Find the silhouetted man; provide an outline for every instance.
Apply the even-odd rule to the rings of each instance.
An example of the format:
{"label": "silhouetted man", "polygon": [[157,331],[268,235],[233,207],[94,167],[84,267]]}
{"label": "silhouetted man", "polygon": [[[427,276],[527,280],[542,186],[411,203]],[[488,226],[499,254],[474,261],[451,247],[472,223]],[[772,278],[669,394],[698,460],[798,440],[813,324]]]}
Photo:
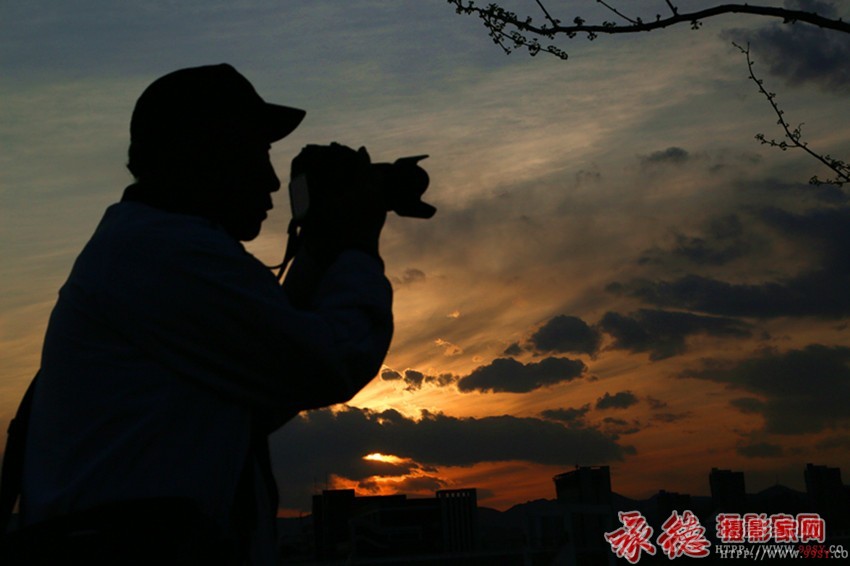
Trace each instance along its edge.
{"label": "silhouetted man", "polygon": [[265,103],[246,79],[227,64],[179,70],[154,81],[141,96],[133,112],[128,167],[137,180],[107,212],[76,262],[53,310],[45,339],[41,370],[36,382],[26,446],[21,510],[24,525],[47,525],[47,537],[60,535],[58,547],[81,553],[86,564],[169,563],[275,564],[276,553],[273,523],[277,505],[266,436],[298,412],[348,400],[378,372],[392,335],[391,292],[378,252],[378,238],[387,212],[363,196],[363,156],[344,147],[332,198],[317,203],[284,286],[239,243],[256,237],[280,183],[269,160],[269,145],[289,134],[302,121],[304,111]]}

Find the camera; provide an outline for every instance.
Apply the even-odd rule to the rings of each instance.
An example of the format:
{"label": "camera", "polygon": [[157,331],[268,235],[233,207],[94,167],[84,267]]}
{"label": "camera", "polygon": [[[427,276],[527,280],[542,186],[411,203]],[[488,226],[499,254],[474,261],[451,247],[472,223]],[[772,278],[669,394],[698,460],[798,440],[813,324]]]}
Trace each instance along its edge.
{"label": "camera", "polygon": [[299,223],[308,217],[311,207],[331,199],[335,191],[352,190],[362,190],[363,199],[376,199],[376,205],[405,217],[430,218],[435,214],[436,208],[422,201],[421,197],[429,185],[429,175],[418,163],[429,156],[422,155],[399,158],[392,163],[372,163],[366,149],[362,147],[358,150],[336,143],[328,145],[306,145],[292,162],[289,188],[293,222]]}

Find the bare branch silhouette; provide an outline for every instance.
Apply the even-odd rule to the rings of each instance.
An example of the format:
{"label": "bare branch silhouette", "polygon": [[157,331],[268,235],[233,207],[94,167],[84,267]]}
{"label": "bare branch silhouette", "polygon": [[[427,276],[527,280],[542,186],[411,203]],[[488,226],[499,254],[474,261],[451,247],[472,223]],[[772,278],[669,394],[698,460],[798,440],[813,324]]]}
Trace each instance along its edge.
{"label": "bare branch silhouette", "polygon": [[475,15],[481,18],[493,41],[508,53],[519,47],[526,47],[533,56],[542,50],[564,59],[568,57],[567,53],[554,45],[542,46],[539,39],[553,40],[557,37],[573,38],[581,34],[592,40],[603,34],[611,35],[647,32],[687,23],[693,29],[700,29],[703,20],[727,14],[742,14],[779,19],[788,24],[799,22],[839,32],[850,33],[850,24],[839,18],[826,17],[813,12],[776,7],[751,5],[744,3],[729,3],[681,14],[671,0],[664,0],[671,13],[665,17],[658,13],[647,19],[637,16],[628,16],[605,0],[595,0],[620,19],[625,20],[626,24],[619,24],[613,21],[604,21],[591,25],[582,17],[573,17],[571,25],[565,25],[546,8],[541,0],[535,1],[544,13],[546,23],[536,24],[531,16],[521,16],[492,2],[485,7],[476,6],[473,0],[447,0],[459,14]]}
{"label": "bare branch silhouette", "polygon": [[745,47],[733,42],[733,45],[745,55],[748,67],[749,77],[757,86],[760,92],[767,100],[778,118],[777,123],[784,129],[785,138],[781,141],[766,138],[764,134],[759,133],[755,136],[762,144],[778,148],[784,151],[790,149],[801,149],[834,172],[836,177],[828,179],[821,179],[816,175],[810,178],[810,183],[818,185],[823,184],[835,185],[840,187],[850,182],[850,164],[834,158],[827,154],[820,154],[809,147],[802,137],[802,123],[793,129],[787,121],[784,115],[784,111],[778,106],[776,94],[767,90],[764,85],[764,81],[757,77],[753,69],[754,63],[750,55],[749,45]]}
{"label": "bare branch silhouette", "polygon": [[[544,51],[566,60],[569,54],[553,44],[542,46],[541,40],[552,42],[561,37],[572,39],[581,34],[591,41],[602,35],[626,34],[652,31],[686,23],[694,30],[701,28],[703,20],[729,14],[742,14],[783,20],[787,24],[801,23],[843,33],[850,33],[850,24],[839,17],[827,17],[814,12],[775,7],[750,5],[745,3],[728,3],[682,14],[672,0],[665,0],[667,17],[658,13],[646,20],[639,16],[628,15],[614,5],[614,0],[594,0],[617,18],[620,23],[606,20],[596,24],[590,24],[582,17],[574,17],[571,25],[564,25],[541,0],[534,0],[545,16],[546,23],[538,25],[531,16],[521,16],[494,3],[479,8],[473,0],[447,0],[459,14],[476,15],[483,21],[493,41],[508,53],[519,47],[526,47],[531,55]],[[850,181],[850,165],[827,154],[822,154],[810,148],[802,136],[802,123],[794,129],[789,125],[776,101],[776,94],[766,90],[761,79],[754,74],[749,48],[733,44],[746,55],[750,78],[766,98],[778,117],[778,123],[784,130],[785,140],[767,139],[763,133],[755,136],[763,144],[783,150],[801,149],[835,173],[833,178],[821,179],[816,175],[810,178],[810,183],[842,186]],[[573,7],[577,2],[562,3]]]}

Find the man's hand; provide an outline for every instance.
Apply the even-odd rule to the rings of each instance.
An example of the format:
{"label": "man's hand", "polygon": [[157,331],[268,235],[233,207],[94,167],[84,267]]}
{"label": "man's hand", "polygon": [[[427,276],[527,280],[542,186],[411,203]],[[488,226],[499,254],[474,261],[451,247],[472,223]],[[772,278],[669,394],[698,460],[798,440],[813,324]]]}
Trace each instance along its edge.
{"label": "man's hand", "polygon": [[387,212],[378,192],[377,178],[366,149],[361,147],[358,151],[338,144],[333,144],[328,148],[324,148],[322,163],[311,163],[306,171],[310,194],[310,209],[304,221],[301,233],[306,250],[321,263],[329,264],[345,249],[357,249],[379,258],[378,243]]}

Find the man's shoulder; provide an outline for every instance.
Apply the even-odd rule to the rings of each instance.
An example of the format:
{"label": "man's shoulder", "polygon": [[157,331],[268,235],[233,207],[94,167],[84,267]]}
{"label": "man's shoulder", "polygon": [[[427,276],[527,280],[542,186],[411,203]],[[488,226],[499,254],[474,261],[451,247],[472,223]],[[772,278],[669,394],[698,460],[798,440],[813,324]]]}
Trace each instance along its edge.
{"label": "man's shoulder", "polygon": [[94,239],[106,239],[114,245],[126,246],[126,250],[152,248],[161,253],[171,250],[200,247],[218,249],[223,252],[244,253],[244,248],[212,221],[196,216],[164,211],[145,204],[134,202],[120,202],[109,206],[95,233]]}

